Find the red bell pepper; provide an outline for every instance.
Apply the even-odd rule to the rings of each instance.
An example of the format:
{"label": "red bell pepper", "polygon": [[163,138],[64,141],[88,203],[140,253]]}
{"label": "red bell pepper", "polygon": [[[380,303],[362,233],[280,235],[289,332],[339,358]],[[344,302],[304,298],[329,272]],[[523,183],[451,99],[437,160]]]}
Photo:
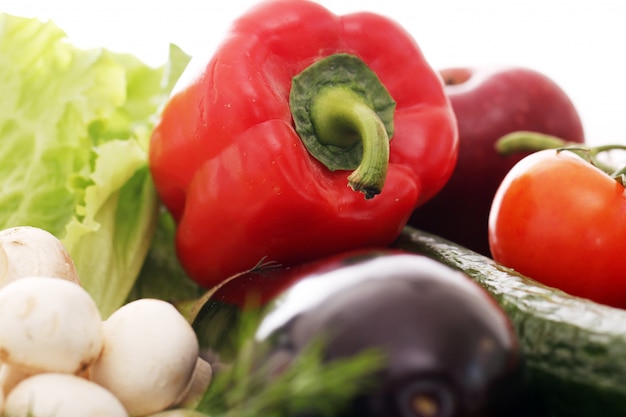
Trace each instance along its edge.
{"label": "red bell pepper", "polygon": [[158,194],[177,223],[176,243],[179,260],[190,276],[207,288],[234,274],[250,268],[263,259],[289,265],[345,250],[375,245],[388,245],[398,236],[413,210],[437,193],[449,178],[456,162],[458,142],[455,118],[438,75],[425,60],[415,40],[395,22],[370,12],[338,16],[315,3],[304,0],[281,0],[262,3],[235,21],[230,33],[212,57],[202,74],[182,91],[171,97],[151,138],[150,163]]}

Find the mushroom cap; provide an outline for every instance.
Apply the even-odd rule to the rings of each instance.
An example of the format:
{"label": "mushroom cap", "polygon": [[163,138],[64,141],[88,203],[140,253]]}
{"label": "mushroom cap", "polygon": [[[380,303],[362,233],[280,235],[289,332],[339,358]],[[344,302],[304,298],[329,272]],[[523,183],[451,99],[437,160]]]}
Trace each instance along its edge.
{"label": "mushroom cap", "polygon": [[146,298],[131,302],[119,308],[104,322],[103,327],[105,337],[104,348],[101,355],[90,367],[90,378],[116,395],[131,415],[146,415],[161,411],[172,405],[186,388],[194,371],[199,352],[198,340],[190,324],[170,303],[161,300]]}
{"label": "mushroom cap", "polygon": [[62,279],[46,277],[25,277],[11,282],[0,289],[0,360],[25,369],[31,372],[56,372],[79,373],[98,357],[102,349],[103,343],[102,320],[97,307],[90,295],[79,285]]}
{"label": "mushroom cap", "polygon": [[30,226],[19,226],[0,230],[0,245],[3,250],[5,259],[0,259],[0,287],[14,280],[28,276],[46,276],[60,278],[79,283],[79,278],[73,261],[63,243],[51,233],[43,229]]}
{"label": "mushroom cap", "polygon": [[128,413],[117,398],[106,389],[89,380],[71,374],[49,373],[43,373],[29,377],[18,384],[7,396],[5,402],[4,414],[13,417],[128,417]]}

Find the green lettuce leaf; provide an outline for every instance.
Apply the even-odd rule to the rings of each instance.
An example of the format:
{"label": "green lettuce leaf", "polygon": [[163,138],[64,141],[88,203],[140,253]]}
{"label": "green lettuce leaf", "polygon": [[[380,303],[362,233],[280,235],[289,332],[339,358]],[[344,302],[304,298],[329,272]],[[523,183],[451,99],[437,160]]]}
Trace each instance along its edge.
{"label": "green lettuce leaf", "polygon": [[174,85],[189,61],[189,57],[172,44],[168,62],[157,68],[150,67],[132,55],[116,53],[102,48],[84,50],[71,45],[64,31],[53,23],[4,14],[0,14],[0,189],[0,228],[27,225],[47,230],[62,239],[75,263],[83,286],[95,299],[104,318],[124,303],[138,275],[147,253],[157,223],[158,201],[148,167],[148,147],[151,130]]}
{"label": "green lettuce leaf", "polygon": [[176,256],[175,239],[176,225],[171,215],[163,206],[160,213],[155,234],[152,240],[150,248],[138,278],[129,296],[129,301],[140,298],[157,298],[165,300],[175,305],[186,317],[197,301],[206,291],[193,281],[185,271]]}

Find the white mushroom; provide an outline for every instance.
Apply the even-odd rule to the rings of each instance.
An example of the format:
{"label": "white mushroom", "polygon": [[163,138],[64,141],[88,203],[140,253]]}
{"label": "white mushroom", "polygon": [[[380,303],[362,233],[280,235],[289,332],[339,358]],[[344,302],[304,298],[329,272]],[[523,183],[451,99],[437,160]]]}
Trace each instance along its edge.
{"label": "white mushroom", "polygon": [[111,393],[104,388],[88,380],[74,375],[54,373],[43,373],[28,378],[19,383],[6,397],[4,415],[16,417],[127,417],[128,413],[118,399]]}
{"label": "white mushroom", "polygon": [[29,372],[55,372],[80,373],[98,357],[102,349],[103,343],[102,320],[96,305],[88,293],[80,286],[62,279],[46,277],[24,277],[0,288],[0,361],[22,368]]}
{"label": "white mushroom", "polygon": [[20,226],[6,229],[0,231],[0,242],[3,252],[0,256],[0,287],[16,279],[28,276],[37,276],[56,277],[79,283],[79,278],[72,260],[66,248],[56,236],[41,228],[26,226]]}
{"label": "white mushroom", "polygon": [[195,367],[199,351],[198,341],[190,324],[171,304],[161,300],[145,298],[128,303],[112,313],[103,325],[105,341],[102,354],[90,369],[90,378],[116,395],[132,416],[143,416],[161,411],[171,406],[177,400],[188,385]]}

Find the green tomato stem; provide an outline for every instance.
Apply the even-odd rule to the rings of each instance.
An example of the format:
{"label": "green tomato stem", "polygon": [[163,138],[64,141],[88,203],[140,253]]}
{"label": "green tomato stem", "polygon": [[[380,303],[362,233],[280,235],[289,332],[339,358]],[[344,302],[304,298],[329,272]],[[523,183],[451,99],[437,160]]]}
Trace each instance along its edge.
{"label": "green tomato stem", "polygon": [[570,143],[556,136],[530,131],[515,131],[501,137],[496,141],[495,146],[496,151],[503,156],[507,156],[521,152],[533,152],[546,149],[553,149],[567,146]]}
{"label": "green tomato stem", "polygon": [[325,146],[334,146],[348,150],[360,142],[362,146],[362,156],[359,166],[348,176],[348,184],[352,189],[363,193],[366,199],[370,199],[381,192],[385,181],[389,163],[389,139],[384,124],[373,109],[357,94],[350,89],[340,86],[334,86],[322,89],[313,100],[310,112],[312,122],[318,141]]}
{"label": "green tomato stem", "polygon": [[572,152],[613,178],[621,184],[626,186],[626,164],[618,168],[602,160],[598,155],[616,150],[621,150],[626,151],[626,145],[612,144],[602,145],[589,147],[579,143],[569,142],[555,136],[537,132],[527,131],[516,131],[505,135],[496,141],[495,146],[496,151],[501,155],[506,156],[521,152],[533,152],[548,149],[555,149],[559,152],[564,151]]}
{"label": "green tomato stem", "polygon": [[626,145],[609,144],[607,145],[602,145],[591,147],[587,147],[579,145],[577,146],[567,146],[559,149],[561,150],[573,152],[610,176],[625,186],[626,178],[626,166],[621,166],[618,168],[602,160],[599,156],[601,154],[616,150],[626,151]]}

